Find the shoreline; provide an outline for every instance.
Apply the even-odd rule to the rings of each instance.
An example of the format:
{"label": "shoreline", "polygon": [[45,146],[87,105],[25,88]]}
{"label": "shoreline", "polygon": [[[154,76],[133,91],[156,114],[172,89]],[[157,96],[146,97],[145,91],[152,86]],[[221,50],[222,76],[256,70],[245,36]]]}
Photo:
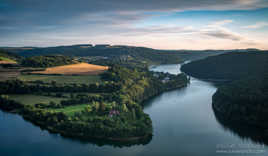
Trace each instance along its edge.
{"label": "shoreline", "polygon": [[[21,108],[17,108],[9,110],[5,110],[5,108],[1,107],[0,109],[5,112],[16,114],[20,115],[24,119],[43,129],[47,130],[52,133],[57,133],[65,137],[69,137],[79,139],[89,139],[89,140],[93,139],[97,139],[101,141],[112,141],[124,143],[129,142],[133,142],[137,141],[144,140],[153,136],[153,134],[147,134],[143,136],[139,136],[123,137],[115,137],[97,136],[89,136],[79,133],[68,133],[64,131],[58,129],[52,126],[46,125],[48,124],[43,124],[43,122],[39,122],[29,116],[22,113],[23,109],[23,107],[21,111]],[[186,87],[189,84],[185,84],[177,86],[170,88],[168,88],[154,95],[153,95],[146,99],[141,102],[142,103],[165,92]]]}
{"label": "shoreline", "polygon": [[[95,134],[90,132],[98,130],[93,127],[88,129],[88,131],[78,131],[72,127],[77,126],[77,123],[73,123],[68,121],[69,120],[61,120],[58,124],[53,122],[54,121],[47,121],[44,116],[39,119],[37,117],[34,111],[25,107],[23,104],[9,100],[9,101],[13,102],[10,106],[10,104],[5,105],[5,102],[0,105],[0,109],[10,113],[17,114],[21,116],[26,120],[43,129],[47,130],[52,133],[57,133],[63,136],[68,137],[74,138],[80,140],[80,139],[84,140],[85,139],[89,141],[93,139],[110,141],[117,142],[127,143],[143,141],[153,136],[152,130],[150,131],[142,131],[137,134],[141,134],[141,136],[133,134],[129,136],[126,136],[132,133],[126,134],[125,134],[121,137],[111,137],[112,135],[108,136],[108,134],[106,137],[104,132],[102,137],[102,133],[98,133],[101,135],[91,136],[93,135],[87,135],[87,132],[88,132],[94,135]],[[140,99],[142,100],[138,102],[142,107],[144,102],[165,92],[176,89],[180,89],[186,87],[189,83],[189,81],[184,82],[180,83],[180,81],[176,81],[179,83],[175,83],[172,85],[166,84],[164,83],[158,91],[152,93],[144,99]],[[67,129],[63,129],[59,127],[64,125]],[[45,119],[40,119],[43,118]]]}

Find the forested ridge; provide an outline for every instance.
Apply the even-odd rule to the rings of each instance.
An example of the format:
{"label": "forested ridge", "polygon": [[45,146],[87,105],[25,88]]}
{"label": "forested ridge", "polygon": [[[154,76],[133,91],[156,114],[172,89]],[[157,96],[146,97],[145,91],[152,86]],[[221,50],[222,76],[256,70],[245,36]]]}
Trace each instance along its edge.
{"label": "forested ridge", "polygon": [[114,62],[122,64],[132,64],[136,65],[145,64],[173,64],[180,63],[186,60],[193,60],[207,57],[208,56],[215,55],[223,53],[228,51],[216,50],[201,51],[181,50],[161,50],[143,47],[139,47],[119,45],[95,45],[95,46],[88,44],[81,44],[79,45],[62,46],[52,47],[45,47],[41,48],[37,47],[21,48],[17,47],[4,48],[8,51],[19,55],[25,57],[39,56],[54,55],[61,55],[73,57],[90,57],[90,63],[96,64],[109,64],[109,62]]}
{"label": "forested ridge", "polygon": [[247,53],[233,53],[210,57],[206,59],[190,63],[183,66],[182,70],[187,73],[198,78],[216,80],[218,79],[223,80],[227,80],[230,82],[221,84],[217,91],[213,96],[213,107],[216,112],[219,113],[225,117],[236,121],[261,127],[268,127],[267,121],[268,121],[268,52],[249,52]]}
{"label": "forested ridge", "polygon": [[203,79],[219,79],[228,80],[230,81],[237,80],[245,78],[252,76],[258,76],[264,73],[266,69],[267,56],[267,52],[232,52],[234,53],[229,53],[223,54],[216,56],[211,56],[205,59],[200,60],[189,63],[182,66],[181,70],[192,76],[197,77]]}

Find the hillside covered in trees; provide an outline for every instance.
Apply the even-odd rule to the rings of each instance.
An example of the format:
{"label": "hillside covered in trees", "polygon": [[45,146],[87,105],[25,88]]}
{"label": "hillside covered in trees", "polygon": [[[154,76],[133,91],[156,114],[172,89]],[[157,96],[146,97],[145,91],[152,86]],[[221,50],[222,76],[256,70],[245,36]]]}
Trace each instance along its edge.
{"label": "hillside covered in trees", "polygon": [[265,52],[240,52],[242,53],[232,52],[234,53],[229,53],[223,54],[216,56],[212,56],[205,59],[200,60],[189,63],[182,66],[181,70],[194,77],[197,77],[203,79],[211,79],[228,80],[230,81],[237,80],[251,76],[258,76],[261,74],[263,74],[266,66],[267,57],[267,53]]}
{"label": "hillside covered in trees", "polygon": [[233,53],[225,54],[217,56],[209,57],[207,59],[201,60],[184,65],[181,69],[186,73],[198,78],[211,80],[215,81],[220,80],[226,80],[229,82],[221,84],[217,91],[213,96],[213,107],[216,113],[220,114],[226,118],[240,122],[260,127],[268,127],[267,121],[268,121],[268,52],[249,52],[247,53]]}
{"label": "hillside covered in trees", "polygon": [[0,60],[3,64],[4,62],[9,63],[14,63],[21,62],[19,61],[23,58],[14,53],[8,52],[6,50],[0,49]]}
{"label": "hillside covered in trees", "polygon": [[29,57],[22,59],[21,64],[22,66],[29,67],[39,67],[43,68],[46,67],[50,67],[64,65],[72,64],[76,63],[73,59],[67,56],[55,55],[56,56],[50,55],[52,56],[37,56]]}
{"label": "hillside covered in trees", "polygon": [[157,64],[173,64],[180,63],[186,60],[194,60],[207,57],[208,56],[220,54],[226,52],[222,50],[218,51],[213,50],[203,51],[178,50],[160,50],[142,47],[125,46],[97,45],[94,46],[89,44],[82,44],[78,45],[63,46],[51,47],[46,47],[42,48],[34,47],[24,48],[26,47],[18,48],[13,47],[9,48],[5,48],[6,50],[17,54],[24,57],[47,55],[61,55],[75,57],[79,57],[88,58],[88,63],[97,64],[107,65],[111,62],[115,62],[124,65],[129,65],[129,64],[137,66],[142,64],[146,65]]}
{"label": "hillside covered in trees", "polygon": [[[127,68],[113,64],[108,71],[100,75],[101,81],[94,83],[59,83],[55,81],[47,81],[37,80],[33,81],[15,80],[11,80],[0,82],[0,108],[4,110],[20,114],[26,119],[52,132],[59,133],[64,136],[84,139],[89,141],[93,138],[98,139],[129,142],[139,142],[151,137],[153,129],[151,120],[149,116],[143,112],[142,102],[164,91],[177,88],[185,87],[189,81],[184,74],[177,75],[173,75],[165,73],[155,73],[151,72],[146,69],[134,68]],[[167,82],[162,80],[168,78]]]}

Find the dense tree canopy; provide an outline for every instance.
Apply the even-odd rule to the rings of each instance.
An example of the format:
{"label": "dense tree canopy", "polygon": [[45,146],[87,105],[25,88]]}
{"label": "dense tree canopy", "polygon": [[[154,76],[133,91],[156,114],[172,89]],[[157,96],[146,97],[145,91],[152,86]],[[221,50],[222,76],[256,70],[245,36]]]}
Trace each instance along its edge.
{"label": "dense tree canopy", "polygon": [[31,67],[51,67],[55,66],[66,65],[76,63],[70,57],[58,55],[56,56],[36,56],[25,58],[22,60],[21,64],[22,66]]}
{"label": "dense tree canopy", "polygon": [[[92,137],[106,139],[121,139],[134,138],[138,139],[148,137],[152,134],[152,122],[149,116],[143,112],[142,102],[147,99],[164,91],[176,88],[180,88],[186,86],[188,81],[187,77],[183,74],[177,75],[173,75],[165,73],[157,73],[157,77],[154,76],[155,73],[151,72],[144,68],[128,68],[116,65],[112,65],[109,70],[101,75],[103,83],[87,84],[59,84],[54,81],[48,83],[40,81],[30,82],[17,80],[0,82],[0,106],[3,109],[10,111],[17,111],[22,114],[25,118],[51,131],[60,133],[67,136],[86,138]],[[32,94],[34,93],[44,96],[65,98],[59,102],[51,101],[48,103],[37,103],[33,105],[25,105],[10,98],[9,95],[15,94],[17,95]],[[64,113],[69,109],[80,109],[74,113]],[[162,82],[165,77],[169,78],[168,82]]]}
{"label": "dense tree canopy", "polygon": [[268,127],[267,121],[268,121],[268,52],[249,52],[247,53],[233,53],[210,57],[206,59],[190,63],[183,66],[182,70],[189,74],[199,78],[213,80],[228,80],[230,83],[225,83],[219,87],[217,91],[213,96],[213,107],[216,112],[221,114],[231,119],[249,124],[257,125],[263,127]]}

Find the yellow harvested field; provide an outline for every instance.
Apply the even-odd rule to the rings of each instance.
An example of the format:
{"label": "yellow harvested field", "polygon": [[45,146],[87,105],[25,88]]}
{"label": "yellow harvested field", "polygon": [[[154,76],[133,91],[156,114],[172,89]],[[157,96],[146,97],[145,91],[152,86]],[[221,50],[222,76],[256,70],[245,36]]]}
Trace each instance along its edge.
{"label": "yellow harvested field", "polygon": [[0,60],[0,64],[17,64],[15,63],[17,62],[13,61],[2,60],[1,62]]}
{"label": "yellow harvested field", "polygon": [[47,70],[41,71],[35,71],[31,73],[40,74],[53,74],[70,75],[96,75],[101,73],[107,70],[108,70],[108,66],[104,66],[96,65],[85,63],[80,63],[76,64],[68,65],[53,67],[45,69]]}

